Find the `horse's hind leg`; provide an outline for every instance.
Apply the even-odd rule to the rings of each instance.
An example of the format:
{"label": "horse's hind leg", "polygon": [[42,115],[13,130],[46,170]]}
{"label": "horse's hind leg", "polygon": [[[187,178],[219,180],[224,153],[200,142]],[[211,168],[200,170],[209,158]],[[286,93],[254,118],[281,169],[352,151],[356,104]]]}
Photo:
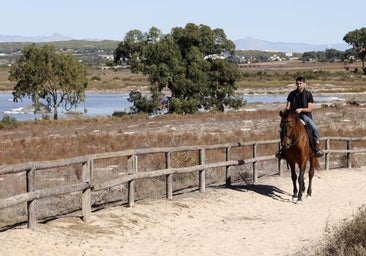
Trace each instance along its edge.
{"label": "horse's hind leg", "polygon": [[316,159],[311,158],[310,161],[309,178],[309,182],[307,192],[307,198],[309,198],[310,199],[312,195],[312,180],[314,175],[315,169],[315,162],[313,162],[318,160]]}

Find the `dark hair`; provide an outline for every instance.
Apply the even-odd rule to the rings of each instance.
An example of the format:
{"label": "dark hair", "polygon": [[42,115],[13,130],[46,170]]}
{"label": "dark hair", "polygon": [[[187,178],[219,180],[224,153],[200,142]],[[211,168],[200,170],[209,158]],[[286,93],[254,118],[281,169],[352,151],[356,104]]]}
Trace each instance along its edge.
{"label": "dark hair", "polygon": [[305,78],[303,76],[299,76],[296,78],[296,82],[301,82],[305,83]]}

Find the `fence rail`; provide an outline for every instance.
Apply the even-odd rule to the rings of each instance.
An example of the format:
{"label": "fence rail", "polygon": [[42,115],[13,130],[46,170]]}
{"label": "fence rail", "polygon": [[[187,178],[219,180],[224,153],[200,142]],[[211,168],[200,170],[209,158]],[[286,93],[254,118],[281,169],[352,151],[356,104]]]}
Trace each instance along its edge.
{"label": "fence rail", "polygon": [[[199,192],[205,192],[206,184],[205,178],[207,170],[212,168],[225,167],[226,186],[231,186],[231,167],[246,164],[252,164],[253,178],[254,183],[258,181],[258,172],[257,163],[275,159],[274,154],[258,156],[257,146],[262,145],[279,144],[279,140],[267,140],[265,141],[257,141],[238,143],[197,146],[167,147],[127,150],[115,152],[101,153],[78,157],[51,161],[31,162],[19,164],[5,165],[0,165],[0,175],[21,173],[25,171],[26,177],[25,182],[26,192],[6,198],[0,199],[0,210],[25,203],[27,204],[27,224],[28,228],[36,229],[36,203],[38,199],[68,194],[75,192],[81,192],[81,211],[82,219],[87,222],[90,220],[92,210],[91,199],[91,192],[105,190],[126,183],[128,184],[128,206],[133,206],[135,199],[135,183],[137,179],[141,179],[166,176],[166,197],[169,199],[173,198],[173,174],[199,172]],[[55,188],[36,190],[34,185],[35,183],[35,175],[37,171],[48,169],[69,166],[81,163],[81,182],[75,184],[60,186]],[[324,159],[325,169],[329,171],[330,163],[330,156],[333,154],[346,154],[347,167],[352,168],[352,155],[362,153],[366,153],[366,147],[360,148],[354,148],[352,143],[366,141],[366,137],[353,138],[349,137],[327,137],[323,139],[325,145],[324,154]],[[127,174],[109,181],[98,183],[93,178],[93,174],[95,170],[94,165],[95,161],[105,159],[115,158],[117,157],[127,157]],[[165,155],[165,168],[144,172],[139,172],[138,167],[138,157],[145,155],[157,154],[155,153],[161,153]],[[196,151],[199,155],[199,164],[186,167],[172,167],[172,153],[181,152],[185,151]],[[233,148],[248,147],[252,147],[252,158],[232,160],[232,154]],[[212,163],[206,163],[206,150],[224,150],[225,154],[225,161],[219,161]],[[346,142],[346,149],[331,149],[331,142]],[[281,160],[278,160],[278,174],[283,175]]]}

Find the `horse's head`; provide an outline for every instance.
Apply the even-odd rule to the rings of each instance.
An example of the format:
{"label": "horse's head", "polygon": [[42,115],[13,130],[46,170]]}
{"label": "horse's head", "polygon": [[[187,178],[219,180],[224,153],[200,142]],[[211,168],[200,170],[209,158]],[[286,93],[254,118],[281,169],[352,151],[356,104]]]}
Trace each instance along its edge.
{"label": "horse's head", "polygon": [[296,132],[296,128],[297,122],[299,119],[299,117],[297,113],[286,111],[280,111],[281,120],[280,127],[280,132],[281,146],[288,149],[289,148],[293,145],[296,140],[297,135]]}

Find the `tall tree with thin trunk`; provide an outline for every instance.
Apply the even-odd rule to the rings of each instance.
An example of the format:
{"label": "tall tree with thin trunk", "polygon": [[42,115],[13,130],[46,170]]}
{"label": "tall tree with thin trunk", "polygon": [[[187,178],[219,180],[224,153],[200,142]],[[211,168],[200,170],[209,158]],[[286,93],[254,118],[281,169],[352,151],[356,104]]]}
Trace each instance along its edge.
{"label": "tall tree with thin trunk", "polygon": [[9,80],[17,82],[13,91],[13,98],[15,102],[22,100],[24,96],[31,98],[37,112],[42,104],[52,111],[54,119],[58,119],[58,109],[61,107],[68,111],[79,103],[84,101],[87,84],[86,71],[84,67],[72,54],[58,53],[52,45],[45,45],[39,48],[34,44],[24,48],[22,56],[17,60],[15,64],[11,66],[9,73]]}

